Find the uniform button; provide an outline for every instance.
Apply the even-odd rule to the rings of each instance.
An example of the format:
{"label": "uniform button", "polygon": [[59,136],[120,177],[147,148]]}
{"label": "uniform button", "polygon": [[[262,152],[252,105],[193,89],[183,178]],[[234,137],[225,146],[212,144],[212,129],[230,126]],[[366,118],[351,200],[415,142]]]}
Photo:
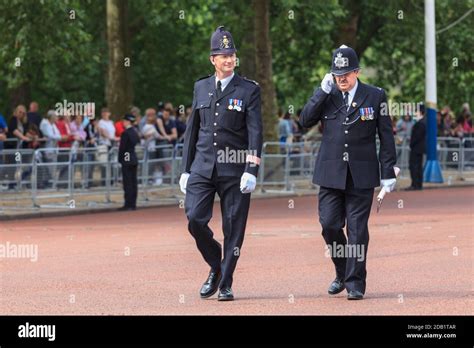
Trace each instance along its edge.
{"label": "uniform button", "polygon": [[344,144],[344,145],[347,149],[348,145],[348,144]]}
{"label": "uniform button", "polygon": [[218,112],[216,112],[215,115],[218,116]]}
{"label": "uniform button", "polygon": [[345,130],[345,134],[348,134],[348,130]]}
{"label": "uniform button", "polygon": [[217,143],[215,142],[212,144],[215,146],[217,146]]}
{"label": "uniform button", "polygon": [[345,117],[347,118],[344,120],[349,121],[349,117]]}
{"label": "uniform button", "polygon": [[216,102],[216,106],[219,106],[221,104],[217,103]]}
{"label": "uniform button", "polygon": [[214,136],[217,136],[217,133],[214,133]]}
{"label": "uniform button", "polygon": [[217,123],[214,123],[214,126],[217,126]]}
{"label": "uniform button", "polygon": [[325,119],[327,119],[327,116],[325,116]]}

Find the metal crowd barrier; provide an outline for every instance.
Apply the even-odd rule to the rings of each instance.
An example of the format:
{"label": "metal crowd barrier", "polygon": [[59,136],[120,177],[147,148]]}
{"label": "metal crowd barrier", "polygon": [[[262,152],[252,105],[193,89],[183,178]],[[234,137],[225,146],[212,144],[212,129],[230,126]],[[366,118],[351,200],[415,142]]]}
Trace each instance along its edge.
{"label": "metal crowd barrier", "polygon": [[467,171],[474,170],[474,138],[464,138],[461,143],[461,148],[462,150],[460,155],[461,161],[460,159],[459,169],[460,175],[462,175],[464,171]]}
{"label": "metal crowd barrier", "polygon": [[[304,143],[282,144],[278,142],[266,142],[263,146],[261,168],[260,166],[258,183],[262,192],[292,192],[294,189],[295,180],[312,177],[316,158],[320,143],[321,142]],[[438,158],[442,170],[448,173],[454,172],[459,178],[463,178],[467,172],[474,173],[474,138],[467,138],[461,139],[453,137],[438,137]],[[409,178],[410,138],[406,136],[401,143],[396,145],[397,161],[397,166],[401,168],[400,178]],[[379,152],[380,143],[377,137],[376,145]],[[270,187],[273,189],[266,189]]]}
{"label": "metal crowd barrier", "polygon": [[[121,177],[121,166],[118,162],[118,147],[106,149],[100,147],[66,148],[12,149],[0,151],[0,191],[5,193],[16,194],[15,198],[20,198],[22,193],[28,195],[33,207],[51,208],[64,207],[73,207],[77,204],[74,199],[79,196],[90,196],[85,203],[89,206],[93,206],[110,203],[112,193],[122,192]],[[177,182],[176,178],[178,169],[175,165],[175,146],[166,144],[149,147],[137,146],[136,151],[139,162],[138,167],[139,199],[149,200],[149,194],[165,188],[172,188]],[[159,183],[153,176],[153,172],[161,172]],[[11,200],[11,195],[0,195]],[[43,203],[47,199],[49,203]]]}
{"label": "metal crowd barrier", "polygon": [[169,188],[174,186],[175,182],[175,168],[173,164],[174,158],[174,146],[170,144],[164,145],[156,145],[152,147],[147,147],[145,150],[141,171],[141,177],[144,199],[146,201],[151,201],[150,193],[167,187]]}
{"label": "metal crowd barrier", "polygon": [[[264,142],[262,150],[262,155],[261,164],[259,170],[259,184],[262,192],[269,192],[292,191],[294,186],[290,179],[296,179],[311,178],[313,172],[316,155],[319,148],[320,143],[316,142],[312,143],[308,142],[304,142],[287,144],[283,144],[279,142]],[[283,186],[283,190],[276,190],[275,186]],[[274,189],[266,189],[265,186],[270,186]]]}
{"label": "metal crowd barrier", "polygon": [[4,145],[7,143],[13,144],[15,145],[10,147],[16,149],[20,147],[21,141],[17,138],[7,138],[3,141]]}
{"label": "metal crowd barrier", "polygon": [[23,185],[29,184],[30,180],[28,180],[31,175],[32,169],[32,164],[34,161],[35,151],[32,149],[3,149],[0,154],[0,182],[4,185],[10,188],[19,188]]}
{"label": "metal crowd barrier", "polygon": [[[90,206],[112,203],[111,195],[122,191],[121,165],[117,161],[118,147],[105,148],[101,147],[75,147],[71,148],[5,149],[0,151],[0,192],[27,196],[33,207],[55,207],[75,204],[75,197],[88,196],[84,203]],[[320,141],[285,144],[274,142],[264,142],[258,180],[259,188],[262,192],[292,192],[296,181],[301,180],[311,181]],[[162,190],[176,190],[178,186],[182,157],[183,145],[159,144],[152,146],[137,146],[139,195],[139,201],[151,201]],[[438,151],[439,161],[443,171],[453,172],[462,178],[467,172],[474,173],[474,138],[438,137]],[[397,155],[397,164],[402,170],[401,177],[409,177],[409,138],[405,138],[401,144],[396,145]],[[166,193],[169,198],[179,198],[173,193]]]}

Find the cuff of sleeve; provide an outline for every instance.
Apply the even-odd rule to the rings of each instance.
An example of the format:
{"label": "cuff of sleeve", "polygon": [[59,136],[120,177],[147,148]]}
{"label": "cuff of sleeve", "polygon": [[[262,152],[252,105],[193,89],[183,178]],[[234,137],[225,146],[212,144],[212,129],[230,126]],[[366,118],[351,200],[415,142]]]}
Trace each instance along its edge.
{"label": "cuff of sleeve", "polygon": [[396,178],[395,172],[393,167],[389,168],[381,168],[381,179],[389,179]]}
{"label": "cuff of sleeve", "polygon": [[245,168],[245,172],[249,173],[257,177],[259,166],[252,163],[247,163]]}

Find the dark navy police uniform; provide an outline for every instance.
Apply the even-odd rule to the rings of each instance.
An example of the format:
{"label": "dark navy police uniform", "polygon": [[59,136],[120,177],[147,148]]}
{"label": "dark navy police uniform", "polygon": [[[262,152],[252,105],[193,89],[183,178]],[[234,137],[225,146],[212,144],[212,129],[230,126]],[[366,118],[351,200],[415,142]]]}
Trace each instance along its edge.
{"label": "dark navy police uniform", "polygon": [[[187,124],[184,141],[182,171],[190,174],[186,185],[185,210],[189,222],[188,227],[190,233],[195,238],[198,249],[213,271],[222,274],[218,289],[230,288],[233,280],[233,274],[240,254],[244,236],[250,202],[250,194],[243,194],[240,189],[241,175],[246,172],[257,176],[262,144],[262,127],[260,89],[257,83],[235,74],[222,91],[217,87],[215,74],[201,79],[195,82],[192,112]],[[222,217],[222,226],[224,237],[224,249],[213,237],[213,233],[208,225],[212,215],[215,193],[219,194]],[[214,36],[221,42],[231,36],[228,32],[221,32],[219,27]],[[235,155],[233,161],[231,155]]]}
{"label": "dark navy police uniform", "polygon": [[[357,246],[364,256],[347,253],[342,257],[332,257],[336,270],[336,277],[342,281],[348,291],[355,290],[364,294],[366,286],[366,256],[369,239],[368,222],[375,187],[380,186],[380,179],[395,178],[394,167],[397,159],[390,115],[381,116],[382,104],[388,102],[383,89],[358,82],[356,91],[351,103],[346,104],[342,92],[334,85],[330,93],[326,93],[322,88],[317,88],[300,115],[300,122],[305,127],[312,127],[319,122],[323,123],[323,136],[314,171],[313,183],[320,185],[319,200],[319,213],[323,236],[327,245],[338,248],[342,246]],[[356,53],[346,46],[336,50],[333,57],[339,68],[333,66],[332,73],[342,70],[340,75],[359,68]],[[380,150],[378,156],[376,149],[376,134],[380,138]],[[343,231],[347,221],[347,240]]]}
{"label": "dark navy police uniform", "polygon": [[[426,120],[424,116],[422,119],[415,123],[412,129],[410,140],[410,145],[409,168],[412,182],[409,188],[411,190],[422,190],[423,184],[423,156],[426,152]],[[424,105],[422,108],[424,113]]]}
{"label": "dark navy police uniform", "polygon": [[[137,176],[137,170],[138,162],[135,150],[135,146],[141,141],[137,130],[135,127],[131,126],[122,133],[120,140],[118,160],[121,164],[122,172],[122,180],[124,192],[124,206],[121,210],[132,210],[136,209],[137,193],[138,189]],[[132,124],[135,120],[135,116],[126,114],[124,118],[132,122]]]}

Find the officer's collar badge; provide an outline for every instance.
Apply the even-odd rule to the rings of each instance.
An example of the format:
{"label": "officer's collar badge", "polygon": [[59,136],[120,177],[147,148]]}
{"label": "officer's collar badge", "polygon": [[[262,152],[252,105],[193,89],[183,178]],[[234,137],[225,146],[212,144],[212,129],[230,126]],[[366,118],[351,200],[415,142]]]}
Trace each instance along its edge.
{"label": "officer's collar badge", "polygon": [[339,52],[338,54],[337,52],[335,59],[334,58],[334,63],[337,68],[341,68],[349,66],[349,60],[347,57],[343,57],[341,52]]}

